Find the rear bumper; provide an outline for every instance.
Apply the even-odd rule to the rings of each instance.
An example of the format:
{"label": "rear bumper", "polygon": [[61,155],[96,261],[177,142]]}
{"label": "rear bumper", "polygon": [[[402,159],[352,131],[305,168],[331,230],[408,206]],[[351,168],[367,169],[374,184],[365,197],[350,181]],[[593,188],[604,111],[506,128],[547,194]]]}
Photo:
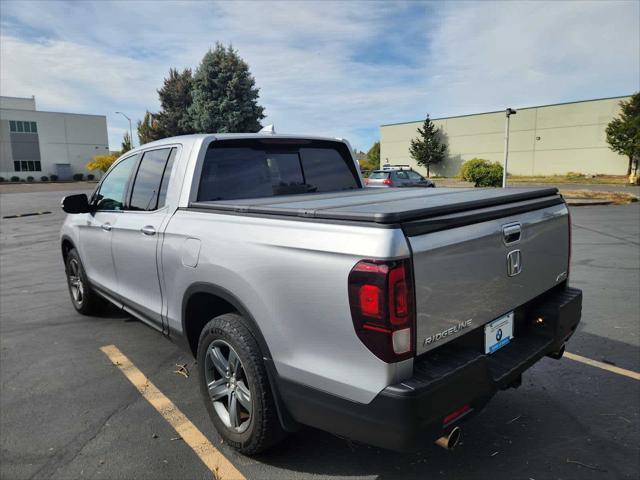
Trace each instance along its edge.
{"label": "rear bumper", "polygon": [[[369,444],[400,451],[412,450],[427,442],[431,442],[483,407],[497,391],[519,383],[522,373],[543,357],[558,352],[575,331],[581,317],[582,291],[571,288],[565,288],[544,295],[519,309],[520,322],[516,324],[515,338],[512,342],[490,356],[484,354],[482,347],[450,343],[415,359],[413,378],[383,389],[369,404],[359,404],[298,384],[282,380],[277,384],[280,395],[291,415],[298,422]],[[443,421],[448,414],[466,405],[471,407],[466,413],[445,425]],[[541,317],[543,322],[534,322]]]}

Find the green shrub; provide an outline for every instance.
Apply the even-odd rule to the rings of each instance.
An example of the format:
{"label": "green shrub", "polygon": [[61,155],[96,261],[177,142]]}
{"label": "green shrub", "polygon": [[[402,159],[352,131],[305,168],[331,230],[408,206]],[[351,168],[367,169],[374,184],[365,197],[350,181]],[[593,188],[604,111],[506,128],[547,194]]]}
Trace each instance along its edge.
{"label": "green shrub", "polygon": [[460,177],[464,180],[471,182],[473,182],[475,187],[498,187],[502,185],[503,167],[498,163],[489,161],[484,159],[474,158],[463,163],[460,172]]}
{"label": "green shrub", "polygon": [[92,181],[95,179],[95,175],[93,174],[88,174],[87,176],[87,180]]}
{"label": "green shrub", "polygon": [[568,173],[567,171],[566,177],[569,178],[576,179],[583,178],[586,176],[582,174],[583,173],[569,171]]}
{"label": "green shrub", "polygon": [[10,179],[11,182],[19,182],[20,180],[21,179],[17,176],[12,176]]}
{"label": "green shrub", "polygon": [[5,182],[5,178],[0,176],[0,183],[3,182]]}
{"label": "green shrub", "polygon": [[46,182],[50,179],[46,176],[41,176],[40,179],[41,181]]}
{"label": "green shrub", "polygon": [[82,181],[84,178],[84,174],[80,173],[75,173],[77,174],[74,174],[72,178],[73,178],[74,181]]}
{"label": "green shrub", "polygon": [[28,176],[26,180],[28,181],[26,182],[32,182],[34,181],[34,177],[32,176]]}
{"label": "green shrub", "polygon": [[52,181],[56,181],[58,180],[58,176],[55,174],[51,174],[50,176],[50,180]]}

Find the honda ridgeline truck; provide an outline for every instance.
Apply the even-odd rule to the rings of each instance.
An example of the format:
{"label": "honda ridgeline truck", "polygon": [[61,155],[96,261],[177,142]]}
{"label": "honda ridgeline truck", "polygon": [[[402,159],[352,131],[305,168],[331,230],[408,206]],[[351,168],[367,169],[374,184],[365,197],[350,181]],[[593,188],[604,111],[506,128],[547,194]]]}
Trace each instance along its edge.
{"label": "honda ridgeline truck", "polygon": [[571,245],[569,209],[556,189],[365,189],[349,143],[340,139],[261,134],[196,134],[148,143],[123,155],[106,173],[89,199],[83,194],[64,197],[62,207],[68,214],[61,231],[61,246],[72,303],[81,314],[92,314],[107,300],[182,345],[197,358],[200,388],[211,419],[224,441],[246,454],[261,452],[304,424],[344,437],[395,450],[415,449],[426,439],[451,448],[458,440],[461,423],[480,410],[498,390],[519,386],[523,372],[545,356],[560,358],[581,317],[582,291],[568,287]]}

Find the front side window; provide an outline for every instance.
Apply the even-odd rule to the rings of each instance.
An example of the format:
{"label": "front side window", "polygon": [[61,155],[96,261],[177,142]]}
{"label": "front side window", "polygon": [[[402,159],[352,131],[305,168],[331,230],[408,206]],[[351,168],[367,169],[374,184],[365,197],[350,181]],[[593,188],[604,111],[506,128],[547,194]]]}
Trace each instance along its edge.
{"label": "front side window", "polygon": [[93,200],[95,205],[98,210],[122,210],[126,188],[133,168],[136,162],[137,155],[132,155],[119,162],[109,173],[102,182],[99,189],[95,195]]}
{"label": "front side window", "polygon": [[419,174],[413,171],[409,171],[407,172],[406,172],[409,178],[410,179],[414,181],[421,181],[425,179]]}
{"label": "front side window", "polygon": [[129,208],[131,210],[136,210],[151,211],[161,207],[158,202],[164,173],[171,153],[171,148],[154,150],[144,153],[137,172],[133,186]]}
{"label": "front side window", "polygon": [[324,141],[272,139],[267,140],[253,139],[249,140],[232,140],[212,142],[205,157],[202,169],[198,194],[198,201],[213,201],[291,195],[304,193],[340,191],[359,188],[357,171],[348,149],[343,143]]}

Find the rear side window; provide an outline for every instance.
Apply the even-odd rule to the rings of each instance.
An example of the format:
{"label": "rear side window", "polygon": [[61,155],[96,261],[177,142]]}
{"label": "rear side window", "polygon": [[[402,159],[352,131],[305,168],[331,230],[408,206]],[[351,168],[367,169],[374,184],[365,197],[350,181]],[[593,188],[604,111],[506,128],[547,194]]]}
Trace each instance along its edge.
{"label": "rear side window", "polygon": [[[139,165],[133,185],[129,206],[129,210],[136,210],[151,211],[163,207],[166,196],[166,184],[162,200],[160,194],[164,183],[163,179],[167,168],[173,157],[171,148],[166,148],[145,152]],[[167,177],[171,173],[167,171]]]}
{"label": "rear side window", "polygon": [[330,141],[306,141],[270,139],[266,140],[246,140],[218,141],[212,143],[204,159],[198,193],[198,201],[212,201],[266,197],[307,193],[339,191],[359,188],[358,174],[350,153],[344,144]]}
{"label": "rear side window", "polygon": [[375,171],[371,173],[368,178],[371,179],[387,179],[389,174],[387,173],[389,172],[379,171]]}

